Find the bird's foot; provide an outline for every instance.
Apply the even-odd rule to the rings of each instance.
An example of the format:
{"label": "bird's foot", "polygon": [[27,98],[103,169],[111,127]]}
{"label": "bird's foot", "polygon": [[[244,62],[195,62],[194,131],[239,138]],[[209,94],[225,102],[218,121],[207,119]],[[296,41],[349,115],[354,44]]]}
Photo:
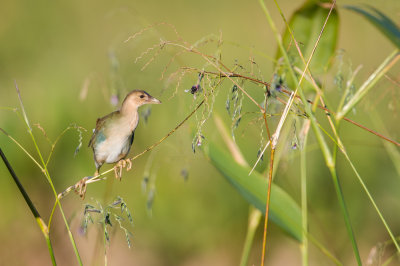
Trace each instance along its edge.
{"label": "bird's foot", "polygon": [[121,181],[122,175],[122,170],[125,166],[126,168],[126,164],[125,160],[121,159],[123,160],[117,161],[119,162],[115,165],[114,170],[115,174],[115,178],[118,179],[118,177]]}
{"label": "bird's foot", "polygon": [[75,184],[75,191],[83,200],[85,197],[85,196],[87,185],[86,183],[88,179],[88,177],[83,177],[85,178],[82,178],[79,182]]}
{"label": "bird's foot", "polygon": [[126,171],[130,171],[132,167],[132,163],[131,159],[127,158],[129,159],[126,159],[125,161],[127,165]]}
{"label": "bird's foot", "polygon": [[118,177],[121,181],[122,175],[122,169],[126,167],[127,172],[128,171],[131,170],[132,166],[132,163],[130,159],[129,158],[127,159],[122,159],[119,161],[118,162],[114,168],[115,176],[118,180]]}

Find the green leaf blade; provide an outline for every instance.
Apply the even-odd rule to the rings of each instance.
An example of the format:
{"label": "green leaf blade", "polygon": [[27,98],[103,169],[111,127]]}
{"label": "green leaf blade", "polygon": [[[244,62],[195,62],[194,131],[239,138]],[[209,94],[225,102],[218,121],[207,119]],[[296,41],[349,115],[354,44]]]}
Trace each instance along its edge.
{"label": "green leaf blade", "polygon": [[[290,19],[288,24],[291,30],[291,32],[286,28],[282,39],[284,47],[288,50],[288,54],[292,56],[294,65],[303,70],[304,65],[298,54],[298,52],[293,41],[293,36],[299,44],[300,49],[304,55],[305,61],[309,58],[327,17],[329,13],[329,7],[321,3],[317,3],[314,1],[307,1],[304,5],[295,12]],[[335,52],[338,37],[339,23],[339,17],[336,9],[333,9],[325,27],[318,46],[309,67],[313,74],[321,74],[325,70],[329,68],[331,59]],[[279,48],[276,53],[276,58],[277,60],[282,57],[282,53]],[[288,85],[293,86],[293,84]]]}
{"label": "green leaf blade", "polygon": [[[209,158],[211,162],[222,174],[238,191],[248,202],[265,214],[265,205],[267,194],[267,180],[259,174],[254,171],[249,177],[250,168],[237,164],[230,155],[212,143],[210,143],[205,150],[205,154]],[[302,241],[301,216],[301,212],[299,206],[285,191],[275,184],[272,184],[271,191],[270,211],[269,216],[271,220],[285,231],[291,236],[300,242]]]}
{"label": "green leaf blade", "polygon": [[[400,50],[400,28],[389,18],[384,14],[378,10],[372,7],[368,6],[368,7],[373,12],[369,12],[366,10],[356,6],[347,5],[343,7],[361,15],[365,18],[371,23],[380,31]],[[371,13],[374,12],[375,14]]]}

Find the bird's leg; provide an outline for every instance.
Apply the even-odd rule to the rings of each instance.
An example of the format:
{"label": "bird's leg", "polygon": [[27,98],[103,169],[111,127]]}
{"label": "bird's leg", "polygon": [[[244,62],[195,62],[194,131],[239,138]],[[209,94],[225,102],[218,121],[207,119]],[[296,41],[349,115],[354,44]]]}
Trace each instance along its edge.
{"label": "bird's leg", "polygon": [[115,166],[114,168],[115,176],[116,179],[120,178],[120,176],[119,171],[120,173],[119,168],[120,170],[119,161]]}
{"label": "bird's leg", "polygon": [[126,165],[126,164],[125,160],[121,159],[116,165],[114,169],[115,173],[115,176],[118,180],[118,177],[121,181],[122,175],[122,170]]}
{"label": "bird's leg", "polygon": [[75,192],[77,192],[83,200],[85,197],[85,196],[87,185],[86,183],[88,179],[88,177],[86,177],[82,178],[77,184],[76,182],[75,188]]}
{"label": "bird's leg", "polygon": [[100,162],[96,161],[96,158],[95,160],[96,170],[93,177],[96,177],[100,175],[99,170],[100,172],[100,169],[104,162]]}
{"label": "bird's leg", "polygon": [[126,167],[127,172],[128,171],[131,170],[132,166],[132,163],[130,159],[129,158],[127,159],[123,159],[119,160],[117,164],[116,164],[114,168],[115,176],[118,180],[118,177],[121,181],[122,175],[122,169]]}

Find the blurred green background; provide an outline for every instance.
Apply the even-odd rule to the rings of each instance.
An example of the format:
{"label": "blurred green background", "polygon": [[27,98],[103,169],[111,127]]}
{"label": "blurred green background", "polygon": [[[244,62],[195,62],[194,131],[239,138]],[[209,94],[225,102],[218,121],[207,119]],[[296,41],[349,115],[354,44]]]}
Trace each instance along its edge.
{"label": "blurred green background", "polygon": [[[172,98],[177,83],[159,79],[175,50],[167,48],[145,69],[140,71],[151,55],[135,63],[135,59],[144,51],[163,40],[175,40],[176,36],[169,26],[160,25],[129,42],[123,42],[131,35],[156,22],[170,22],[185,40],[192,43],[210,34],[223,35],[222,60],[231,67],[236,61],[248,65],[249,56],[254,57],[265,79],[271,80],[274,64],[259,53],[274,57],[276,42],[257,1],[60,1],[2,1],[0,12],[0,107],[20,108],[13,80],[18,83],[31,124],[39,123],[53,142],[65,128],[74,123],[87,129],[83,136],[83,146],[75,158],[73,154],[79,142],[79,135],[75,130],[68,131],[56,146],[49,168],[58,193],[95,171],[91,150],[86,147],[97,118],[116,109],[111,103],[112,94],[122,97],[131,89],[144,89],[164,103],[152,108],[148,123],[140,122],[131,155],[138,153],[161,138],[179,123],[194,107],[193,96],[184,92],[197,82],[196,73],[184,78],[176,96]],[[99,226],[90,226],[87,237],[79,233],[85,203],[103,202],[106,190],[109,203],[119,194],[127,203],[134,217],[132,248],[128,249],[122,230],[112,230],[111,242],[107,250],[109,265],[238,265],[247,227],[248,204],[223,178],[204,157],[201,151],[192,152],[191,143],[197,124],[194,118],[152,152],[134,161],[133,170],[124,174],[121,182],[115,180],[111,174],[109,180],[90,185],[84,202],[75,194],[68,195],[62,202],[85,265],[102,265],[104,261]],[[1,265],[49,265],[50,261],[45,242],[29,210],[3,164],[0,168],[0,208],[2,216],[0,220]],[[341,128],[345,145],[394,233],[400,235],[400,178],[380,139],[350,124],[343,124]],[[310,232],[346,265],[356,264],[329,175],[315,141],[311,137],[308,170]],[[395,47],[363,18],[347,10],[339,9],[340,19],[339,48],[344,50],[344,69],[353,70],[359,65],[364,65],[356,79],[356,85],[360,85]],[[339,157],[339,174],[363,261],[366,262],[371,249],[390,238],[346,162]],[[371,112],[376,112],[391,137],[399,140],[399,85],[386,78],[381,81],[351,116],[355,120],[382,133],[384,129],[374,122]],[[41,172],[27,156],[4,135],[0,134],[0,145],[46,222],[54,202],[50,187]],[[301,257],[297,242],[289,238],[273,224],[269,229],[267,265],[301,265]],[[276,182],[299,202],[300,196],[298,150],[289,150],[290,139],[282,145],[283,154],[281,163],[277,169]],[[59,265],[74,265],[76,261],[58,210],[50,232]],[[13,111],[0,109],[0,126],[17,140],[37,158],[34,147],[23,123]],[[236,138],[250,164],[255,161],[259,143],[259,127],[252,125],[248,118],[237,129]],[[377,3],[370,1],[339,1],[339,6],[345,4],[371,4],[400,24],[400,1],[394,0]],[[150,156],[149,175],[155,184],[155,196],[152,210],[147,209],[148,194],[142,192],[142,179]],[[204,63],[198,56],[185,55],[174,61],[166,73],[171,73],[181,66],[201,67]],[[214,111],[222,116],[227,126],[232,123],[224,107],[229,86],[226,82],[216,100]],[[324,255],[311,245],[310,265],[333,265]],[[221,141],[211,118],[204,126],[203,133],[207,141]],[[257,234],[250,262],[257,265],[260,259],[262,230]],[[278,1],[286,17],[301,5],[300,1]],[[39,128],[34,127],[34,132],[44,153],[48,154],[50,147]],[[266,1],[276,23],[282,31],[283,23],[273,3]],[[326,85],[333,104],[337,102],[338,94],[329,78]],[[256,86],[248,90],[260,102],[264,97]],[[390,71],[388,76],[399,82],[399,66]],[[244,103],[245,111],[257,111],[247,98]],[[208,53],[215,51],[215,43],[201,48]],[[188,173],[187,181],[181,174],[184,168]],[[394,248],[388,247],[387,252],[392,253]]]}

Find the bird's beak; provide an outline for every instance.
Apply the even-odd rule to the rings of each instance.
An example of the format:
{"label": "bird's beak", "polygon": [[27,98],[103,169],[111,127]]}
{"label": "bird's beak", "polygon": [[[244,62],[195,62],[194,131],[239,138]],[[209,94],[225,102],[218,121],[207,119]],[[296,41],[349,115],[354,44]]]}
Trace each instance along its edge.
{"label": "bird's beak", "polygon": [[161,101],[153,97],[152,97],[150,101],[151,104],[161,104]]}

